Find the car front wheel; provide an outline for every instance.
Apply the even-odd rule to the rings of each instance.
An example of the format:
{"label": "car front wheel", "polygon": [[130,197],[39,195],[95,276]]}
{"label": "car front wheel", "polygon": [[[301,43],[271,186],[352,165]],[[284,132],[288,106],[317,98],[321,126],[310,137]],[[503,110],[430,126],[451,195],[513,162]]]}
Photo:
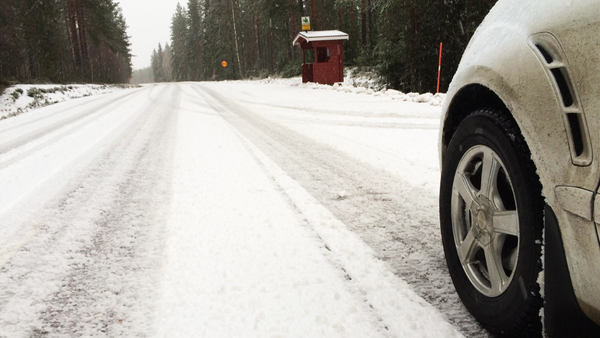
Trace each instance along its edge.
{"label": "car front wheel", "polygon": [[513,120],[498,110],[478,110],[469,115],[458,127],[449,144],[443,160],[440,193],[440,217],[442,237],[448,268],[457,292],[465,306],[482,325],[496,335],[511,336],[525,336],[538,335],[542,332],[539,311],[542,304],[537,278],[541,270],[541,252],[543,221],[543,201],[541,197],[541,187],[527,146]]}

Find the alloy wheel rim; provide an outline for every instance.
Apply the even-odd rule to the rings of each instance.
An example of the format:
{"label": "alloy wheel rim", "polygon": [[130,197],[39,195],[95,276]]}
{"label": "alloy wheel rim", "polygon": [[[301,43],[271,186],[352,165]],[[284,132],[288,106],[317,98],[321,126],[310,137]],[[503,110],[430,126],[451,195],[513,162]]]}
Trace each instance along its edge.
{"label": "alloy wheel rim", "polygon": [[514,189],[508,172],[500,157],[490,147],[478,145],[469,149],[462,157],[457,167],[452,185],[451,209],[453,237],[459,259],[468,279],[479,292],[488,297],[495,297],[504,293],[512,281],[518,260],[520,238],[518,212],[515,201]]}

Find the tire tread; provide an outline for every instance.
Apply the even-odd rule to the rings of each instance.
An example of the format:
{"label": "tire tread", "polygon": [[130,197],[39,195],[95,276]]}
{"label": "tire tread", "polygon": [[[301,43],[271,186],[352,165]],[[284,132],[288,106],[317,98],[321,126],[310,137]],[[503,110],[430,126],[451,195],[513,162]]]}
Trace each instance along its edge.
{"label": "tire tread", "polygon": [[[536,222],[534,231],[536,238],[542,238],[543,223],[543,209],[544,203],[541,193],[541,184],[534,164],[531,158],[531,153],[523,136],[518,126],[510,114],[497,109],[479,109],[468,115],[456,129],[457,133],[466,122],[473,118],[486,118],[493,122],[498,128],[504,132],[514,150],[523,170],[525,171],[524,175],[533,190],[534,220],[542,220],[542,222]],[[497,336],[510,337],[540,337],[542,328],[540,317],[540,310],[543,305],[543,299],[540,293],[540,288],[538,283],[534,283],[534,285],[527,290],[528,294],[522,309],[519,313],[518,317],[510,324],[503,327],[492,327],[483,323],[484,327]],[[538,273],[542,270],[541,243],[536,249],[540,254],[536,269]]]}

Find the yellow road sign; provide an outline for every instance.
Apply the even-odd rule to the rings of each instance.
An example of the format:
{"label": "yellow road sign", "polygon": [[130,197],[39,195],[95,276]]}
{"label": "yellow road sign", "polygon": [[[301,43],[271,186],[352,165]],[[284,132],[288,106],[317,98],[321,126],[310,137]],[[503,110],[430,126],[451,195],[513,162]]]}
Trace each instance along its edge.
{"label": "yellow road sign", "polygon": [[302,17],[301,21],[302,23],[302,30],[307,31],[307,30],[311,30],[310,19],[310,17]]}

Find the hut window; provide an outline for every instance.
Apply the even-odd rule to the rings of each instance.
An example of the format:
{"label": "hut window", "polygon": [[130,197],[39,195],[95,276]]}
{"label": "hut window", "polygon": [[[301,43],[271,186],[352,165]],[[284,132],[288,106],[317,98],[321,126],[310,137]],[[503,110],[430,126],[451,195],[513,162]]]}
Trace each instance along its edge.
{"label": "hut window", "polygon": [[319,63],[324,62],[328,62],[330,57],[330,52],[328,48],[324,47],[317,47],[317,62]]}

